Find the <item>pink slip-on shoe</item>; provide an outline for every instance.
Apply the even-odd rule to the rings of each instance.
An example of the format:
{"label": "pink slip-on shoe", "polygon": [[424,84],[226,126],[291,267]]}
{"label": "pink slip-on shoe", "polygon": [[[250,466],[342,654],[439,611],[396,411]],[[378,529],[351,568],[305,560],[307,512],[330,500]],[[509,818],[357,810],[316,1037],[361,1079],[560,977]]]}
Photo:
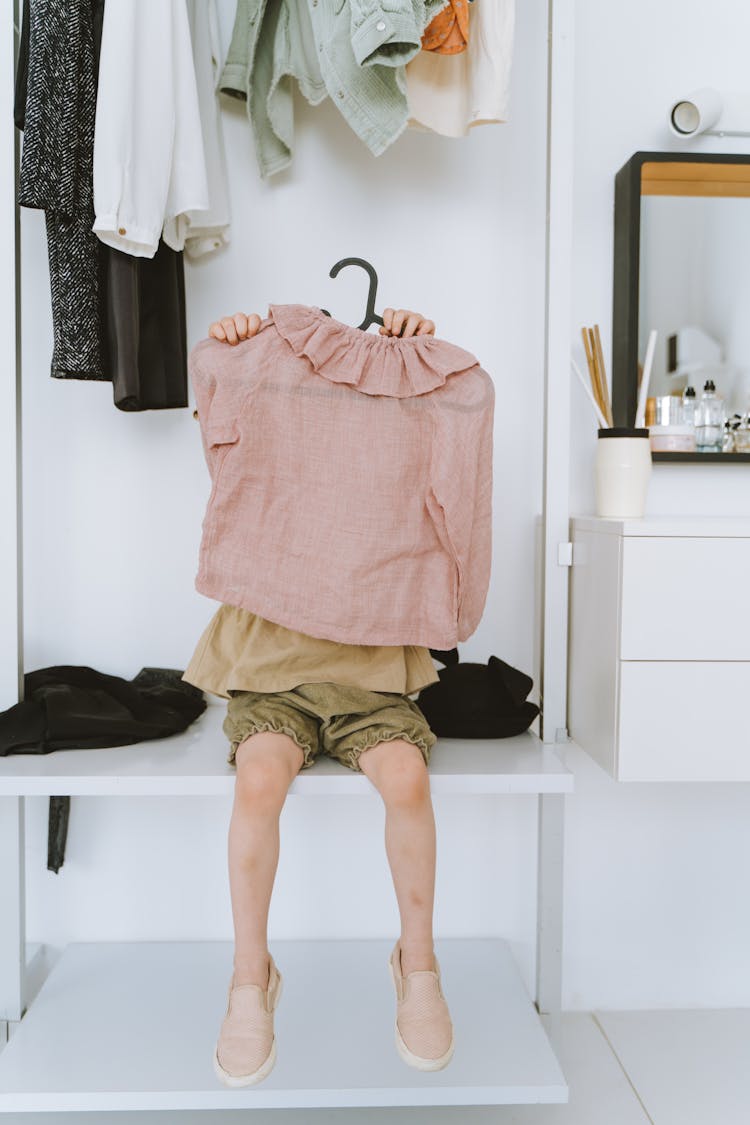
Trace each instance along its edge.
{"label": "pink slip-on shoe", "polygon": [[414,971],[404,977],[402,973],[400,944],[397,942],[389,958],[389,964],[397,998],[397,1011],[395,1029],[395,1040],[399,1055],[408,1065],[423,1071],[439,1070],[446,1066],[454,1053],[453,1027],[448,1007],[443,994],[438,959],[434,957],[435,969]]}
{"label": "pink slip-on shoe", "polygon": [[274,1030],[274,1013],[282,992],[282,978],[269,954],[269,980],[266,990],[255,984],[243,984],[233,987],[234,973],[228,991],[226,1014],[223,1020],[213,1056],[214,1071],[223,1083],[231,1087],[243,1087],[259,1083],[271,1072],[276,1060],[276,1046]]}

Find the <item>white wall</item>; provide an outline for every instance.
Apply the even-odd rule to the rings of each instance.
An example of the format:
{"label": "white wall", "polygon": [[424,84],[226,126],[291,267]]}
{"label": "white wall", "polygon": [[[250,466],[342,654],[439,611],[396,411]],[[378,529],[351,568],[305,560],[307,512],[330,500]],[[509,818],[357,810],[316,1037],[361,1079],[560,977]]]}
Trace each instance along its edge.
{"label": "white wall", "polygon": [[[669,132],[666,123],[668,109],[678,97],[705,85],[728,91],[746,90],[750,85],[744,47],[750,33],[750,7],[741,0],[717,0],[709,6],[699,0],[635,0],[625,5],[616,0],[576,0],[575,216],[572,330],[577,348],[581,324],[600,324],[611,373],[608,343],[611,339],[612,304],[614,175],[635,152],[666,150],[750,152],[750,138],[702,138],[681,145]],[[650,488],[647,513],[680,513],[750,514],[750,482],[746,466],[655,464]],[[579,388],[572,384],[571,511],[575,514],[593,511],[593,468],[595,429]]]}
{"label": "white wall", "polygon": [[[191,269],[188,280],[190,342],[202,336],[211,317],[238,308],[262,308],[270,299],[323,303],[344,320],[356,317],[361,297],[347,277],[329,283],[327,270],[338,257],[360,253],[380,267],[381,300],[418,307],[436,318],[440,333],[475,350],[497,382],[495,554],[491,592],[482,627],[462,649],[463,659],[486,660],[491,651],[525,668],[533,658],[533,523],[540,510],[543,301],[545,16],[543,0],[520,2],[511,125],[483,130],[459,143],[410,134],[375,162],[328,106],[300,113],[294,170],[268,186],[259,183],[251,158],[249,131],[237,106],[225,111],[235,220],[233,245],[223,256]],[[130,676],[145,663],[182,665],[214,607],[192,591],[200,519],[208,487],[190,411],[127,415],[113,409],[109,386],[49,379],[50,327],[42,217],[24,216],[26,551],[26,668],[67,660]],[[568,800],[565,1003],[580,1008],[750,1003],[747,957],[750,917],[738,881],[747,868],[750,797],[743,786],[616,786],[578,750],[570,749],[578,792]],[[634,151],[669,144],[662,122],[670,97],[704,83],[747,87],[745,48],[750,18],[743,0],[660,3],[581,0],[578,6],[573,329],[597,320],[610,338],[613,175]],[[222,800],[86,800],[74,798],[66,861],[58,876],[46,871],[46,800],[29,799],[28,938],[61,945],[70,940],[232,937],[225,856],[229,803]],[[271,920],[272,937],[306,934],[392,935],[397,919],[382,848],[382,813],[374,800],[291,801],[284,810],[282,858]],[[437,801],[439,860],[436,924],[438,935],[503,933],[510,939],[528,985],[531,981],[535,861],[534,801],[529,798],[462,798]],[[651,511],[750,511],[750,474],[742,468],[655,466]],[[573,387],[572,510],[590,511],[594,430]],[[226,44],[231,1],[222,0]]]}
{"label": "white wall", "polygon": [[[750,903],[741,888],[750,855],[750,786],[616,785],[579,750],[568,755],[576,773],[576,793],[569,801],[566,869],[565,992],[570,1006],[635,1007],[750,1004]],[[630,0],[578,0],[576,8],[575,212],[572,332],[577,342],[581,324],[600,323],[607,353],[611,334],[614,175],[634,152],[681,148],[690,151],[750,151],[750,140],[708,138],[680,146],[668,133],[666,111],[676,98],[704,85],[730,91],[750,89],[746,47],[750,33],[750,7],[742,0],[717,0],[709,6],[700,0]],[[750,466],[654,464],[648,513],[750,514]],[[571,510],[573,514],[593,512],[593,464],[595,431],[577,386],[572,385]],[[738,700],[737,738],[750,739]]]}
{"label": "white wall", "polygon": [[[497,388],[496,531],[492,586],[483,623],[462,652],[466,660],[493,651],[527,669],[532,661],[533,588],[529,575],[533,561],[534,521],[541,508],[543,246],[544,242],[545,14],[536,2],[519,19],[520,64],[515,79],[513,125],[485,129],[458,143],[409,132],[380,159],[373,159],[329,102],[313,112],[301,103],[292,171],[262,184],[255,168],[250,129],[242,105],[228,98],[223,104],[234,220],[231,247],[196,264],[187,263],[188,334],[190,345],[206,334],[210,320],[237,309],[264,311],[271,300],[322,304],[343,320],[359,321],[367,283],[362,271],[344,271],[335,282],[327,278],[331,264],[347,255],[370,258],[380,274],[379,303],[418,308],[436,320],[440,334],[472,349],[493,377]],[[44,228],[41,213],[23,212],[25,424],[24,428],[28,669],[65,657],[71,662],[88,662],[117,674],[136,674],[142,663],[183,665],[216,605],[193,591],[200,526],[209,487],[196,424],[188,409],[125,414],[113,408],[111,384],[49,379],[50,324]],[[222,0],[224,43],[228,42],[234,3]]]}
{"label": "white wall", "polygon": [[[329,103],[314,111],[300,103],[293,168],[266,184],[259,181],[244,107],[230,100],[223,107],[233,213],[232,246],[187,270],[189,343],[205,336],[210,320],[238,309],[263,311],[270,301],[319,303],[344,320],[357,323],[364,307],[365,277],[351,270],[330,281],[332,263],[350,254],[371,259],[380,274],[379,303],[416,308],[435,318],[440,334],[473,350],[496,381],[497,401],[495,548],[491,589],[482,625],[461,650],[462,659],[486,661],[491,652],[531,671],[536,650],[534,580],[536,522],[541,512],[546,86],[546,4],[519,5],[518,65],[513,78],[513,121],[455,142],[411,132],[375,161]],[[51,332],[43,216],[23,212],[26,580],[26,669],[68,661],[131,677],[145,664],[184,667],[215,605],[193,590],[202,515],[209,490],[197,425],[188,409],[127,415],[113,408],[111,384],[53,380],[48,375]],[[58,876],[45,871],[46,801],[29,800],[29,939],[56,943],[98,937],[232,937],[225,853],[228,801],[130,801],[73,799],[66,861]],[[284,847],[272,918],[272,935],[347,933],[391,935],[397,922],[382,844],[382,813],[375,798],[353,802],[291,800],[284,816]],[[531,983],[535,857],[534,801],[477,799],[439,803],[441,869],[436,924],[441,934],[508,933]],[[235,4],[221,0],[224,46],[228,43]]]}

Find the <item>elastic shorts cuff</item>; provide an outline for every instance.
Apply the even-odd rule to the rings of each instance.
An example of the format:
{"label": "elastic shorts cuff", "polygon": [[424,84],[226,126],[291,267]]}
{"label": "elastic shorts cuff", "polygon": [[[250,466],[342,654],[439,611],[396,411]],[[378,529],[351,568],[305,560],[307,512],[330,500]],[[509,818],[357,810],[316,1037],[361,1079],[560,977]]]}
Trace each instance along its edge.
{"label": "elastic shorts cuff", "polygon": [[345,751],[343,755],[352,769],[362,773],[359,763],[359,758],[362,752],[381,742],[391,741],[401,739],[417,746],[422,754],[426,766],[429,766],[430,750],[434,743],[428,743],[425,739],[418,736],[411,736],[404,732],[379,733],[375,728],[364,732],[362,744]]}
{"label": "elastic shorts cuff", "polygon": [[303,752],[304,757],[301,769],[311,766],[314,760],[314,751],[311,745],[300,740],[298,733],[291,727],[285,724],[268,721],[257,721],[247,725],[247,729],[243,731],[242,738],[231,740],[230,745],[230,752],[227,758],[227,764],[235,765],[236,750],[241,743],[251,735],[263,731],[270,731],[287,734]]}

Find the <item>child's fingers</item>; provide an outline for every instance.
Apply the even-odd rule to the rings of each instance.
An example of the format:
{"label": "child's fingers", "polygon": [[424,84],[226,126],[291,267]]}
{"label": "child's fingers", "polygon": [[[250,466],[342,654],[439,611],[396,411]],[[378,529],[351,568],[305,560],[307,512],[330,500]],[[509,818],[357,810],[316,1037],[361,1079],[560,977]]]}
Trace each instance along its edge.
{"label": "child's fingers", "polygon": [[[423,319],[422,314],[403,309],[397,310],[387,308],[383,312],[383,326],[379,328],[380,335],[408,337],[414,335],[435,334],[434,321]],[[208,335],[220,341],[234,345],[255,335],[261,326],[261,317],[257,314],[247,314],[238,312],[231,316],[224,317],[210,325]]]}
{"label": "child's fingers", "polygon": [[261,318],[256,314],[252,314],[248,315],[242,312],[234,313],[233,321],[239,339],[244,340],[250,338],[256,334],[261,324]]}
{"label": "child's fingers", "polygon": [[403,338],[415,335],[434,334],[436,329],[433,321],[423,318],[421,313],[414,312],[402,309],[398,310],[388,308],[383,311],[383,325],[379,330],[381,335],[399,336]]}
{"label": "child's fingers", "polygon": [[221,319],[221,324],[225,331],[226,341],[230,344],[234,345],[238,343],[237,332],[233,317],[226,317]]}
{"label": "child's fingers", "polygon": [[402,337],[409,337],[415,334],[422,320],[421,314],[415,313],[409,313],[406,320],[402,333],[401,332]]}

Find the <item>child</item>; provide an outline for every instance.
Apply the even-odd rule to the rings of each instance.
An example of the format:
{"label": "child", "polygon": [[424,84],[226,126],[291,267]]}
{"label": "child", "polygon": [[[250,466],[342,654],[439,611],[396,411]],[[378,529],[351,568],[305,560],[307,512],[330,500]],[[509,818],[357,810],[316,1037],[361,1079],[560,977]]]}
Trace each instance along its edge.
{"label": "child", "polygon": [[[214,1056],[215,1073],[229,1087],[257,1084],[269,1074],[275,1062],[274,1012],[280,996],[282,979],[267,946],[267,919],[279,852],[279,817],[291,781],[322,750],[370,778],[385,803],[385,843],[400,914],[401,932],[389,959],[397,997],[396,1046],[404,1062],[421,1070],[438,1070],[449,1063],[454,1047],[452,1022],[442,990],[439,965],[434,955],[432,925],[435,873],[435,829],[427,765],[436,737],[410,695],[439,678],[428,649],[412,646],[354,646],[303,635],[230,605],[222,605],[201,637],[184,679],[229,699],[224,727],[232,747],[227,761],[236,767],[235,797],[229,831],[229,873],[235,937],[233,973]],[[434,335],[435,325],[415,312],[385,309],[381,336]],[[211,324],[208,334],[232,347],[259,331],[260,318],[239,313]]]}

